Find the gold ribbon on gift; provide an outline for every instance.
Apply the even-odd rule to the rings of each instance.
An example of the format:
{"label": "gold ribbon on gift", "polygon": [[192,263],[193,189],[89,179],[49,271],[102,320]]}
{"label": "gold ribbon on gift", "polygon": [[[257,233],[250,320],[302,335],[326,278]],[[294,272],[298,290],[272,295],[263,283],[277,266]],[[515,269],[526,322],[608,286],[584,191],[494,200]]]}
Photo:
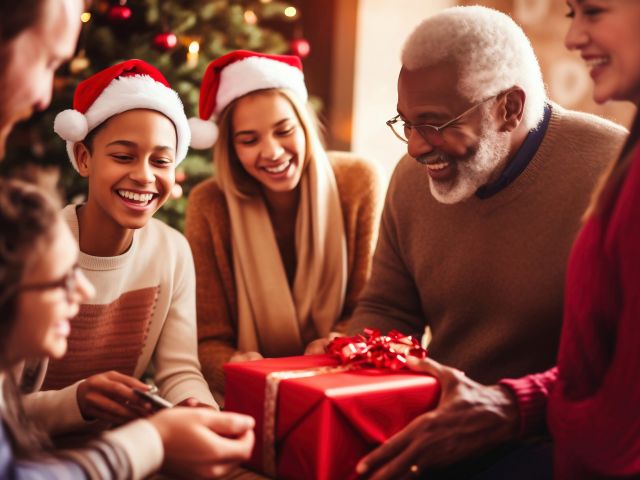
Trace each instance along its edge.
{"label": "gold ribbon on gift", "polygon": [[282,371],[269,373],[266,377],[264,410],[263,433],[263,464],[264,472],[270,477],[275,478],[277,465],[276,460],[276,423],[277,401],[280,382],[283,380],[303,378],[326,374],[343,372],[354,368],[353,364],[342,366],[331,366],[315,367],[299,370]]}

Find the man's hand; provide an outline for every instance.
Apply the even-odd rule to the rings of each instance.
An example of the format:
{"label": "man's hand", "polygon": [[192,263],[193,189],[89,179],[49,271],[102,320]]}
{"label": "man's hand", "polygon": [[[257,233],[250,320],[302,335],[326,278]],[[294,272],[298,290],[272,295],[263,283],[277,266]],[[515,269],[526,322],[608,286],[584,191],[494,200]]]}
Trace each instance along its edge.
{"label": "man's hand", "polygon": [[420,360],[410,359],[409,364],[412,370],[432,375],[439,380],[441,388],[440,402],[437,408],[416,418],[406,427],[360,461],[356,469],[359,474],[368,473],[371,480],[409,478],[423,476],[428,467],[442,467],[486,451],[508,440],[515,438],[518,426],[518,416],[515,398],[503,387],[482,385],[466,377],[463,372],[442,365],[430,359]]}
{"label": "man's hand", "polygon": [[238,351],[230,358],[229,362],[238,362],[247,361],[260,360],[264,358],[259,352],[252,351],[246,352],[242,352]]}
{"label": "man's hand", "polygon": [[79,383],[77,391],[77,400],[80,411],[83,417],[88,420],[93,419],[103,420],[117,425],[151,413],[152,409],[150,404],[136,395],[132,389],[137,388],[144,391],[149,390],[149,386],[137,379],[115,371],[111,371],[94,375]]}
{"label": "man's hand", "polygon": [[163,467],[163,472],[168,474],[173,478],[197,479],[204,478],[217,478],[227,474],[240,463],[245,461],[250,457],[254,442],[254,421],[251,417],[234,413],[215,411],[209,408],[187,408],[176,407],[169,409],[165,409],[148,418],[158,431],[162,440],[165,453]]}

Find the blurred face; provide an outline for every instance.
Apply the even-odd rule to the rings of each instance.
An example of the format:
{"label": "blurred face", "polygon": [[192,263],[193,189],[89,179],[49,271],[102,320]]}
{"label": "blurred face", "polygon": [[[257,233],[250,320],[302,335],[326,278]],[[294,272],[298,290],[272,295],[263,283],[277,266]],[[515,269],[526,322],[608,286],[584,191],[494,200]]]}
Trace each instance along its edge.
{"label": "blurred face", "polygon": [[21,283],[22,287],[17,300],[16,325],[11,335],[10,347],[12,351],[10,357],[16,360],[49,356],[60,359],[66,351],[71,319],[78,313],[79,305],[89,299],[94,293],[93,287],[82,273],[75,267],[78,253],[77,244],[65,223],[59,220],[54,228],[53,241],[45,244],[37,251],[40,258],[31,270],[25,273]]}
{"label": "blurred face", "polygon": [[627,100],[639,104],[640,97],[640,0],[569,0],[567,4],[570,11],[571,25],[565,39],[566,47],[572,50],[578,50],[590,69],[590,74],[594,83],[594,100],[600,104],[608,100]]}
{"label": "blurred face", "polygon": [[0,83],[0,160],[4,157],[6,140],[14,124],[29,117],[35,111],[44,109],[50,104],[54,71],[73,54],[80,29],[80,16],[82,12],[82,0],[48,0],[43,7],[40,23],[24,31],[12,41],[9,47],[9,64],[2,67],[2,76]]}
{"label": "blurred face", "polygon": [[175,182],[175,164],[177,140],[175,127],[169,119],[157,111],[138,109],[119,114],[109,119],[98,131],[94,137],[91,152],[82,144],[75,144],[76,157],[81,175],[88,177],[89,193],[86,207],[90,212],[90,217],[99,225],[111,225],[119,229],[137,229],[143,227],[157,210],[165,203]]}
{"label": "blurred face", "polygon": [[232,115],[232,126],[233,144],[238,157],[244,169],[266,189],[272,192],[290,192],[298,186],[302,173],[306,147],[305,135],[301,124],[290,102],[284,97],[276,92],[260,92],[243,97],[237,103]]}
{"label": "blurred face", "polygon": [[[486,108],[492,104],[489,100],[486,105],[482,105],[451,125],[442,130],[442,140],[437,143],[431,143],[414,128],[408,135],[408,154],[425,165],[431,193],[439,202],[451,204],[470,198],[478,188],[488,183],[499,174],[499,170],[506,160],[509,149],[509,139],[507,134],[498,132],[490,113]],[[434,66],[411,71],[402,68],[398,83],[398,111],[403,121],[416,124],[442,125],[464,112],[474,105],[457,92],[457,69],[451,64],[439,64]]]}

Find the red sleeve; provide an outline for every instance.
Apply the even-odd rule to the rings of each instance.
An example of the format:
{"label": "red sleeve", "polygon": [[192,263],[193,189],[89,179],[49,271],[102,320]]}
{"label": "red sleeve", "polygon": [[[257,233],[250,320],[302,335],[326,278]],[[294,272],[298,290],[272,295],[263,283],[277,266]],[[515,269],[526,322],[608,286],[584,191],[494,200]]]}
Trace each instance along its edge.
{"label": "red sleeve", "polygon": [[518,379],[502,379],[499,384],[509,388],[515,396],[518,406],[520,422],[519,436],[524,437],[538,433],[546,430],[546,419],[547,401],[550,387],[556,382],[559,370],[555,367],[544,372],[536,374],[532,374]]}

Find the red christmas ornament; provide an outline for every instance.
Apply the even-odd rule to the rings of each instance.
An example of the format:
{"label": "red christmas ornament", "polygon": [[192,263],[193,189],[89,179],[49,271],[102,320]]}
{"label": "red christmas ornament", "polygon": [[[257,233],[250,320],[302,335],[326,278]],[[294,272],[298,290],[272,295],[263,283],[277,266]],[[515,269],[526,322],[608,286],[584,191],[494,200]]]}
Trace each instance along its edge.
{"label": "red christmas ornament", "polygon": [[185,181],[187,177],[186,173],[184,171],[180,170],[179,170],[175,172],[175,178],[176,182],[181,183]]}
{"label": "red christmas ornament", "polygon": [[158,48],[164,51],[170,50],[176,46],[177,42],[177,38],[175,34],[167,32],[163,33],[156,34],[153,40],[153,44]]}
{"label": "red christmas ornament", "polygon": [[305,58],[309,55],[311,48],[309,43],[306,39],[302,38],[298,38],[291,41],[290,45],[290,49],[293,54],[298,56],[301,58]]}
{"label": "red christmas ornament", "polygon": [[132,13],[130,8],[126,6],[122,5],[116,5],[111,7],[108,11],[108,18],[113,21],[124,21],[130,18]]}

